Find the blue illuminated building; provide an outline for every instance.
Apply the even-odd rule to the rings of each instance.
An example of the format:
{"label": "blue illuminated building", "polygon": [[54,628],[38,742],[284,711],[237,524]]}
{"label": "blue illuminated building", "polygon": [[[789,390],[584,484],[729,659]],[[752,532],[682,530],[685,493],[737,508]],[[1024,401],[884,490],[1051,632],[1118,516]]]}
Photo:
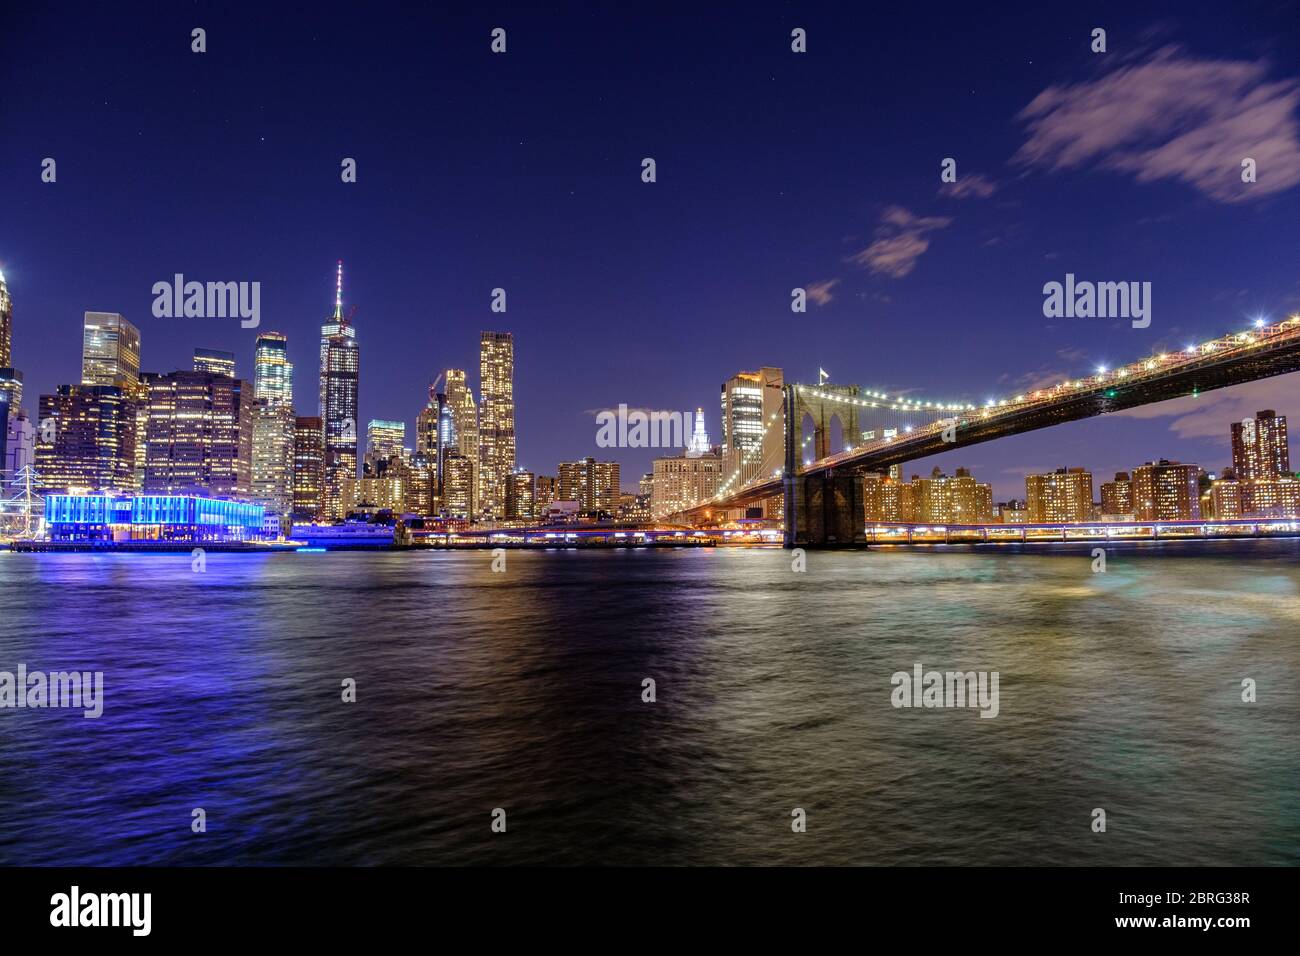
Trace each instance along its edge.
{"label": "blue illuminated building", "polygon": [[191,496],[167,495],[120,496],[109,494],[68,495],[54,494],[45,497],[45,518],[48,535],[52,541],[159,541],[210,542],[255,540],[263,537],[264,506],[247,502]]}

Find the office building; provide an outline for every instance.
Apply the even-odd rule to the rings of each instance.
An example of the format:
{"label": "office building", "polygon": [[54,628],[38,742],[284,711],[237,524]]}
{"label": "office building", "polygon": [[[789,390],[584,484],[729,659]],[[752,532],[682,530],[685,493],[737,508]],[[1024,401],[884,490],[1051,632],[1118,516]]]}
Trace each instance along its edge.
{"label": "office building", "polygon": [[373,419],[367,424],[367,448],[366,457],[367,461],[379,461],[395,456],[403,456],[405,441],[405,422]]}
{"label": "office building", "polygon": [[325,459],[323,422],[319,417],[297,417],[295,421],[293,473],[293,516],[305,520],[315,520],[321,517],[324,509],[324,463]]}
{"label": "office building", "polygon": [[254,359],[254,394],[256,398],[273,404],[293,406],[293,363],[288,359],[287,336],[275,331],[260,332],[256,339]]}
{"label": "office building", "polygon": [[167,374],[147,373],[143,378],[148,388],[149,400],[144,486],[145,493],[190,496],[247,497],[251,494],[254,408],[251,383],[221,374],[202,371],[179,371]]}
{"label": "office building", "polygon": [[[738,487],[758,477],[769,477],[784,468],[784,441],[783,372],[780,368],[764,367],[757,371],[737,373],[721,386],[721,452],[723,480],[730,482],[730,487]],[[764,516],[773,518],[779,513],[781,501],[778,497],[764,502]]]}
{"label": "office building", "polygon": [[620,467],[618,462],[599,462],[590,457],[577,461],[558,464],[558,500],[577,501],[581,513],[592,514],[604,512],[612,516],[616,513],[620,487]]}
{"label": "office building", "polygon": [[0,402],[6,403],[12,411],[16,411],[22,407],[23,387],[23,375],[19,370],[9,367],[0,367]]}
{"label": "office building", "polygon": [[40,395],[35,458],[43,489],[62,491],[136,491],[137,402],[117,386],[95,385],[64,385],[57,388],[55,395]]}
{"label": "office building", "polygon": [[[0,272],[0,368],[7,367],[12,364],[12,339],[13,305],[11,296],[4,275]],[[12,406],[16,408],[18,403],[14,402]]]}
{"label": "office building", "polygon": [[342,482],[346,478],[357,478],[358,467],[359,348],[350,319],[344,314],[342,300],[342,262],[339,262],[334,313],[322,327],[321,401],[325,440],[325,482],[324,517],[335,521],[344,518],[350,505],[344,498]]}
{"label": "office building", "polygon": [[144,391],[140,384],[140,366],[141,342],[139,330],[120,314],[88,311],[84,313],[81,385],[90,386],[109,386],[121,389],[126,397],[132,399],[143,398]]}
{"label": "office building", "polygon": [[516,468],[515,408],[513,390],[514,351],[512,333],[487,331],[480,335],[480,402],[478,431],[479,449],[479,489],[478,514],[488,518],[500,518],[506,515],[506,490],[508,477]]}
{"label": "office building", "polygon": [[[658,520],[708,500],[715,496],[722,480],[723,460],[719,452],[693,457],[686,455],[654,458],[650,492],[650,514],[653,519]],[[567,498],[561,481],[561,498]]]}
{"label": "office building", "polygon": [[234,353],[226,351],[204,348],[195,348],[193,356],[192,370],[232,378],[236,378],[236,359]]}

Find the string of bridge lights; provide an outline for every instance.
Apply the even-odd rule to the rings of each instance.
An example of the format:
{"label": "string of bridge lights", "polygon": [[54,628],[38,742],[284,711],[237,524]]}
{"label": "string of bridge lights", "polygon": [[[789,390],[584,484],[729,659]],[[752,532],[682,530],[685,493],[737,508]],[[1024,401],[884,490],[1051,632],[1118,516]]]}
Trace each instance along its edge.
{"label": "string of bridge lights", "polygon": [[[1093,387],[1106,383],[1108,374],[1113,382],[1157,370],[1168,361],[1209,354],[1223,348],[1260,345],[1270,336],[1300,326],[1300,313],[1269,326],[1263,318],[1255,318],[1252,330],[1230,334],[1198,344],[1190,344],[1180,351],[1162,353],[1113,370],[1103,365],[1096,368],[1094,375],[1002,399],[989,399],[982,406],[982,417],[988,417],[990,411],[1056,396],[1063,390]],[[867,391],[858,396],[848,395],[820,387],[797,385],[800,392],[822,400],[861,407],[886,408],[896,411],[912,411],[957,412],[981,410],[975,404],[915,399],[878,391]],[[712,500],[723,499],[757,451],[760,455],[763,447],[762,441],[778,417],[774,412],[765,426],[756,444],[719,488]]]}
{"label": "string of bridge lights", "polygon": [[735,471],[719,487],[712,500],[723,497],[733,482],[739,478],[745,467],[753,458],[756,452],[761,455],[763,447],[763,440],[777,419],[779,415],[783,415],[783,411],[773,413],[769,418],[762,431],[758,440],[738,464]]}

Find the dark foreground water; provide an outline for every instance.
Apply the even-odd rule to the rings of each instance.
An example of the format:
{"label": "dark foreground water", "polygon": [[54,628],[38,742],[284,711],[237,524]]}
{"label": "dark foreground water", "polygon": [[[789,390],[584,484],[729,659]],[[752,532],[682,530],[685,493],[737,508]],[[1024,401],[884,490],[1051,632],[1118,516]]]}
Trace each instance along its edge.
{"label": "dark foreground water", "polygon": [[[97,721],[70,710],[0,710],[0,864],[1294,864],[1300,861],[1300,541],[1139,546],[1112,553],[1105,573],[1093,573],[1089,549],[814,553],[800,575],[782,550],[509,552],[506,573],[492,573],[490,553],[209,555],[205,573],[193,573],[189,556],[0,555],[0,670],[104,670],[106,707]],[[983,720],[974,709],[893,709],[890,676],[919,662],[928,668],[999,671],[1000,715]],[[207,811],[207,833],[190,832],[194,807]],[[357,680],[357,703],[341,702],[342,679]],[[1258,703],[1241,702],[1241,681],[1257,681]],[[807,833],[791,832],[794,807],[807,811]],[[507,832],[491,833],[491,812],[506,810]],[[657,681],[657,702],[641,701],[645,677]],[[1107,832],[1091,832],[1096,807],[1107,811]]]}

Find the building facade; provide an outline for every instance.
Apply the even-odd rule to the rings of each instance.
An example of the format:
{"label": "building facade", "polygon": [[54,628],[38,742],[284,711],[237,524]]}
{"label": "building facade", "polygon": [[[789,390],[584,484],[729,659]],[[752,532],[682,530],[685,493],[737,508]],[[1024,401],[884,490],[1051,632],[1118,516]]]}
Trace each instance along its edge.
{"label": "building facade", "polygon": [[54,395],[40,395],[35,457],[42,489],[63,491],[126,492],[137,490],[136,472],[137,414],[139,403],[117,386],[87,385],[65,385],[58,388]]}
{"label": "building facade", "polygon": [[1231,424],[1231,441],[1233,468],[1236,478],[1241,481],[1275,478],[1291,475],[1286,417],[1277,415],[1273,410],[1263,410],[1256,413],[1254,418]]}
{"label": "building facade", "polygon": [[293,474],[293,514],[295,518],[314,521],[322,516],[324,509],[324,465],[325,459],[323,421],[318,417],[299,417],[295,419]]}
{"label": "building facade", "polygon": [[[650,515],[654,521],[714,498],[721,483],[724,465],[722,455],[716,452],[696,457],[686,455],[661,457],[654,460],[650,491]],[[561,486],[561,498],[565,497]]]}
{"label": "building facade", "polygon": [[253,404],[251,383],[221,374],[199,371],[178,371],[164,375],[145,374],[149,400],[144,486],[145,493],[247,498],[252,489]]}
{"label": "building facade", "polygon": [[1197,465],[1162,459],[1139,466],[1132,475],[1134,512],[1137,520],[1194,520],[1200,518],[1199,469]]}
{"label": "building facade", "polygon": [[[731,479],[731,487],[738,487],[759,476],[769,476],[784,468],[784,411],[783,372],[780,368],[764,367],[757,371],[737,373],[721,385],[721,455],[724,480]],[[764,503],[764,516],[774,517],[781,501],[778,497]]]}
{"label": "building facade", "polygon": [[513,390],[514,351],[512,334],[507,332],[482,332],[480,338],[479,488],[478,512],[486,518],[501,518],[506,516],[506,493],[508,478],[516,466],[515,409]]}
{"label": "building facade", "polygon": [[1084,468],[1060,468],[1051,473],[1026,475],[1027,507],[1030,523],[1057,523],[1086,522],[1091,520],[1093,504],[1093,475]]}
{"label": "building facade", "polygon": [[1102,514],[1106,516],[1134,516],[1132,484],[1130,476],[1127,472],[1117,472],[1112,482],[1103,482],[1100,489]]}

